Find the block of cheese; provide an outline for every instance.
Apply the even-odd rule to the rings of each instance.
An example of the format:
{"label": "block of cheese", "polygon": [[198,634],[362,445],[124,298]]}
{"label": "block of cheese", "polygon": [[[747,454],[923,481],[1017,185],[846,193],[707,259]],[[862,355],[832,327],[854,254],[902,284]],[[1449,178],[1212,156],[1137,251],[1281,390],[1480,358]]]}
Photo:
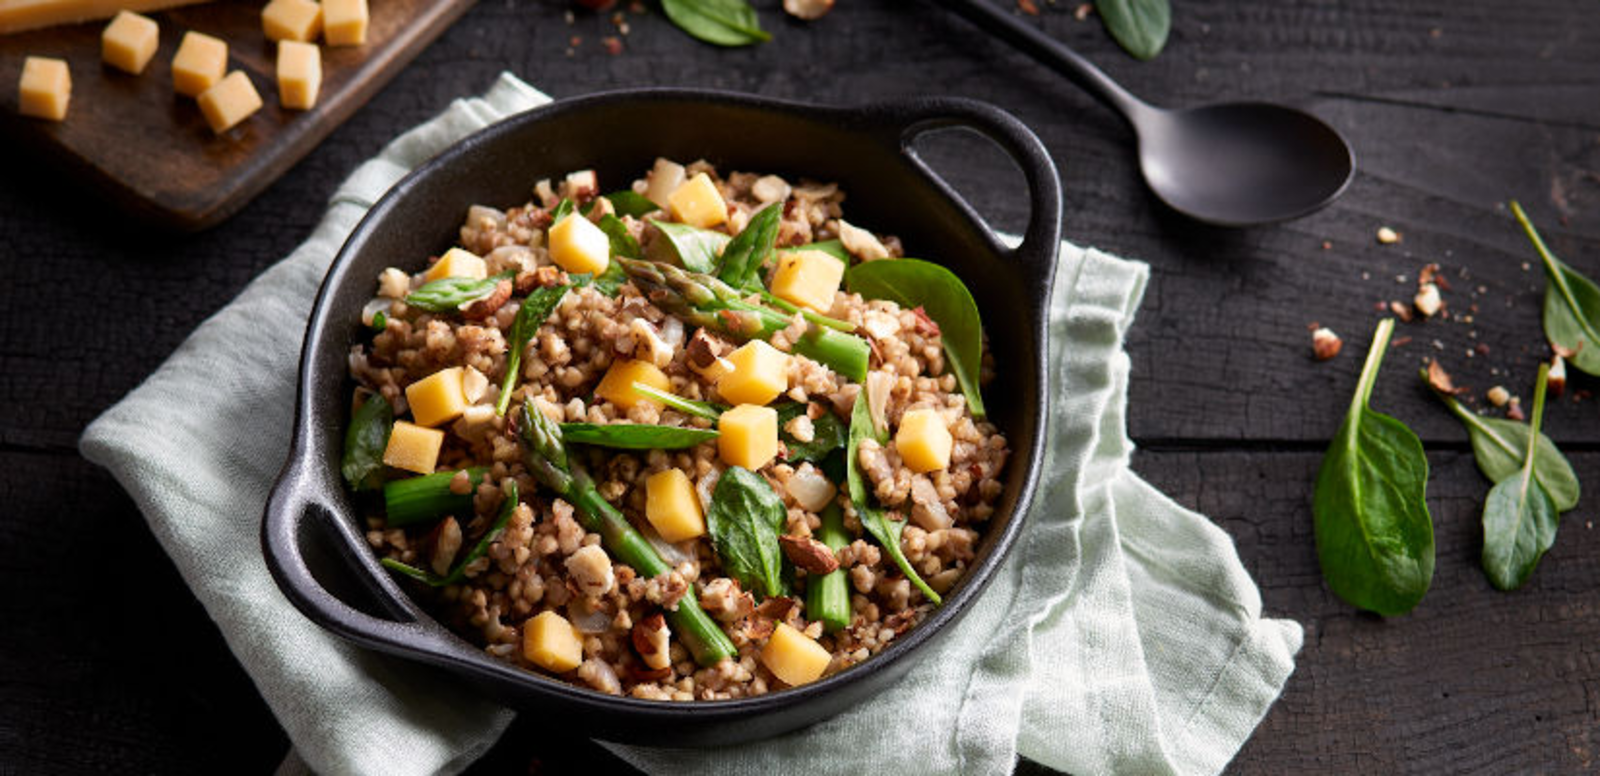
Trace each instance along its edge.
{"label": "block of cheese", "polygon": [[717,383],[717,390],[725,400],[733,404],[766,405],[788,389],[789,356],[762,340],[751,340],[726,357],[731,366],[731,371],[721,376]]}
{"label": "block of cheese", "polygon": [[824,673],[832,658],[828,650],[800,631],[785,623],[778,623],[770,637],[759,653],[760,661],[779,679],[789,686],[798,686],[815,681]]}
{"label": "block of cheese", "polygon": [[182,39],[171,66],[174,90],[186,96],[196,97],[220,81],[226,72],[228,47],[224,41],[203,33],[188,31]]}
{"label": "block of cheese", "polygon": [[286,40],[279,43],[276,71],[281,105],[286,108],[308,111],[316,102],[322,77],[320,48],[316,44]]}
{"label": "block of cheese", "polygon": [[148,12],[197,3],[205,0],[0,0],[0,35],[62,24],[76,23],[111,18],[121,11]]}
{"label": "block of cheese", "polygon": [[435,427],[461,416],[467,405],[463,381],[464,372],[462,367],[449,367],[406,386],[405,395],[416,423],[421,426]]}
{"label": "block of cheese", "polygon": [[395,421],[382,459],[386,465],[420,474],[432,474],[437,466],[437,460],[444,438],[444,431],[419,426],[405,421]]}
{"label": "block of cheese", "polygon": [[722,413],[718,421],[718,446],[721,459],[729,465],[740,466],[754,471],[765,466],[776,457],[778,449],[777,411],[769,407],[744,404]]}
{"label": "block of cheese", "polygon": [[470,252],[460,248],[451,248],[436,262],[428,270],[424,275],[425,282],[431,282],[449,277],[480,279],[487,279],[487,265],[484,259]]}
{"label": "block of cheese", "polygon": [[706,173],[701,172],[680,186],[668,197],[669,209],[676,220],[694,227],[708,229],[724,223],[728,219],[727,206],[719,191]]}
{"label": "block of cheese", "polygon": [[834,297],[840,286],[845,269],[845,263],[828,254],[813,250],[805,250],[782,253],[771,282],[771,292],[776,296],[797,305],[819,313],[827,313],[833,305]]}
{"label": "block of cheese", "polygon": [[675,468],[669,468],[651,475],[646,480],[646,516],[649,522],[666,541],[674,543],[702,536],[706,531],[704,516],[699,499],[691,482],[683,471]]}
{"label": "block of cheese", "polygon": [[314,40],[321,31],[323,15],[322,6],[312,0],[273,0],[262,8],[261,14],[264,34],[269,40],[308,42]]}
{"label": "block of cheese", "polygon": [[609,265],[610,255],[610,239],[600,228],[585,218],[568,216],[552,226],[548,232],[548,248],[551,259],[567,272],[598,274],[605,271]]}
{"label": "block of cheese", "polygon": [[123,11],[118,14],[102,33],[102,58],[104,62],[122,71],[136,75],[141,73],[155,53],[159,43],[159,26],[153,19],[129,11]]}
{"label": "block of cheese", "polygon": [[953,437],[940,413],[932,409],[912,409],[903,414],[895,439],[895,445],[907,467],[919,474],[948,468],[953,448]]}
{"label": "block of cheese", "polygon": [[199,108],[214,132],[221,135],[260,109],[263,103],[253,84],[243,71],[234,71],[197,97]]}
{"label": "block of cheese", "polygon": [[322,3],[323,17],[323,33],[325,42],[331,46],[357,46],[365,44],[369,18],[368,5],[367,0],[326,0]]}
{"label": "block of cheese", "polygon": [[576,630],[571,623],[555,611],[545,611],[527,621],[523,633],[523,649],[525,659],[553,673],[563,673],[577,668],[583,661],[582,643]]}
{"label": "block of cheese", "polygon": [[71,89],[71,78],[67,63],[61,59],[29,56],[25,60],[20,79],[18,99],[20,112],[24,115],[57,121],[63,120],[67,112]]}
{"label": "block of cheese", "polygon": [[661,391],[671,391],[670,379],[652,363],[641,360],[620,360],[614,362],[595,390],[595,397],[609,401],[625,410],[630,409],[642,402],[650,404],[658,408],[662,406],[660,402],[639,393],[633,387],[634,382],[638,382]]}

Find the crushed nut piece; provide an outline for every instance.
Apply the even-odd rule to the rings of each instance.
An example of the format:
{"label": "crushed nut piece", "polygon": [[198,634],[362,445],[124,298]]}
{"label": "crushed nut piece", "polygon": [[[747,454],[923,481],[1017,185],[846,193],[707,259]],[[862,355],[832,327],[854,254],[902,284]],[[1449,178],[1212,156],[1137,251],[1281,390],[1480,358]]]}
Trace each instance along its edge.
{"label": "crushed nut piece", "polygon": [[834,6],[836,0],[783,0],[783,9],[792,16],[807,21],[813,21],[819,19],[828,13]]}
{"label": "crushed nut piece", "polygon": [[1319,361],[1326,361],[1338,355],[1342,348],[1342,340],[1335,332],[1328,328],[1322,327],[1316,329],[1312,334],[1313,356]]}
{"label": "crushed nut piece", "polygon": [[1566,387],[1567,378],[1564,358],[1558,353],[1553,357],[1547,378],[1547,387],[1551,396],[1559,397],[1563,394]]}
{"label": "crushed nut piece", "polygon": [[1506,418],[1517,421],[1523,421],[1527,418],[1521,406],[1519,397],[1512,397],[1506,409]]}
{"label": "crushed nut piece", "polygon": [[1451,377],[1444,369],[1437,360],[1430,359],[1426,373],[1427,381],[1434,390],[1444,394],[1455,395],[1464,392],[1466,388],[1459,388],[1455,386]]}
{"label": "crushed nut piece", "polygon": [[1075,9],[1073,13],[1075,20],[1080,21],[1084,21],[1093,12],[1094,8],[1092,3],[1085,2],[1079,4]]}
{"label": "crushed nut piece", "polygon": [[1376,234],[1378,242],[1382,244],[1394,244],[1400,242],[1403,238],[1402,234],[1387,226],[1383,226],[1378,229]]}
{"label": "crushed nut piece", "polygon": [[809,574],[822,575],[830,573],[838,568],[839,564],[835,554],[823,543],[809,537],[784,535],[779,537],[780,545],[785,555],[795,566],[804,570]]}
{"label": "crushed nut piece", "polygon": [[1033,16],[1040,16],[1040,11],[1034,0],[1017,0],[1017,5],[1019,10],[1024,13]]}
{"label": "crushed nut piece", "polygon": [[1410,323],[1413,319],[1412,308],[1397,300],[1389,302],[1388,310],[1403,322]]}
{"label": "crushed nut piece", "polygon": [[1486,394],[1487,399],[1494,407],[1504,407],[1510,400],[1510,393],[1502,386],[1497,385],[1488,390]]}
{"label": "crushed nut piece", "polygon": [[1427,317],[1431,317],[1439,312],[1443,308],[1444,304],[1437,285],[1433,283],[1425,283],[1420,286],[1413,300],[1417,310]]}
{"label": "crushed nut piece", "polygon": [[489,317],[510,300],[514,286],[510,279],[502,279],[496,285],[493,291],[487,296],[472,303],[462,311],[462,317],[471,320],[481,320]]}

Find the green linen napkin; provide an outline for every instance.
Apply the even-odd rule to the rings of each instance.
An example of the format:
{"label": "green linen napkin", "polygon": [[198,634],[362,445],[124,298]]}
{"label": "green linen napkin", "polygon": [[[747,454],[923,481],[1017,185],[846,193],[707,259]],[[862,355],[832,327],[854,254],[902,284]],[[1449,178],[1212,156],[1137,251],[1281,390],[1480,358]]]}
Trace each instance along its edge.
{"label": "green linen napkin", "polygon": [[[1298,624],[1261,618],[1259,595],[1225,534],[1206,519],[1171,502],[1127,469],[1132,446],[1123,431],[1128,361],[1120,346],[1148,276],[1145,266],[1063,243],[1051,314],[1053,404],[1047,482],[1013,555],[963,622],[903,682],[839,717],[779,739],[709,752],[613,747],[621,755],[649,772],[786,772],[803,764],[808,773],[916,772],[924,775],[1009,772],[1016,754],[1074,773],[1215,773],[1225,766],[1280,692],[1302,640]],[[108,468],[127,490],[289,735],[299,758],[317,773],[457,773],[492,745],[512,716],[441,674],[353,647],[308,622],[280,595],[262,560],[256,533],[270,485],[286,457],[303,323],[330,260],[361,216],[401,176],[463,135],[549,99],[511,75],[503,75],[481,98],[458,101],[439,116],[401,136],[345,180],[312,237],[198,329],[148,380],[89,426],[80,444],[84,456]]]}

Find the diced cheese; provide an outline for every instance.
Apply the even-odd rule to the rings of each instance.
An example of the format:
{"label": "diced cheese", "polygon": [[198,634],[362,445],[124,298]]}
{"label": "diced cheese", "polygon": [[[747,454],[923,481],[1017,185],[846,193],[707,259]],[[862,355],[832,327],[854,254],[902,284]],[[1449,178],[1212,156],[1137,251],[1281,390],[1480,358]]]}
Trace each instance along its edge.
{"label": "diced cheese", "polygon": [[790,686],[797,686],[812,682],[821,677],[831,661],[831,656],[828,650],[800,631],[785,623],[778,623],[759,655],[762,663],[779,679]]}
{"label": "diced cheese", "polygon": [[719,191],[706,173],[702,172],[682,184],[668,198],[669,208],[675,220],[698,228],[707,229],[726,223],[728,217],[727,206]]}
{"label": "diced cheese", "polygon": [[323,0],[323,33],[326,43],[331,46],[360,46],[366,42],[369,14],[367,0]]}
{"label": "diced cheese", "polygon": [[142,13],[196,3],[204,0],[2,0],[0,4],[0,35],[62,24],[85,22],[110,18],[125,10]]}
{"label": "diced cheese", "polygon": [[425,283],[449,277],[457,277],[477,279],[487,279],[487,265],[484,259],[470,252],[460,248],[451,248],[431,266],[424,276]]}
{"label": "diced cheese", "polygon": [[707,531],[700,502],[688,477],[682,470],[672,468],[655,473],[646,479],[646,516],[651,524],[666,541],[675,543],[701,536]]}
{"label": "diced cheese", "polygon": [[197,97],[222,79],[225,75],[228,56],[228,46],[224,41],[203,33],[189,31],[183,36],[171,66],[174,90],[180,94],[191,97]]}
{"label": "diced cheese", "polygon": [[728,464],[756,470],[768,464],[776,457],[778,446],[778,428],[776,411],[770,407],[742,404],[723,413],[718,420],[718,446],[721,459]]}
{"label": "diced cheese", "polygon": [[599,274],[608,267],[610,255],[610,241],[608,236],[596,225],[584,218],[578,217],[567,217],[550,227],[548,234],[548,249],[552,260],[566,271],[579,274],[586,273]]}
{"label": "diced cheese", "polygon": [[242,71],[234,71],[199,96],[197,100],[199,108],[213,131],[219,135],[240,123],[262,107],[262,100],[248,76]]}
{"label": "diced cheese", "polygon": [[405,421],[396,421],[393,425],[383,458],[386,465],[420,474],[432,474],[436,468],[438,456],[444,439],[444,431],[424,427]]}
{"label": "diced cheese", "polygon": [[553,611],[545,611],[527,621],[524,625],[523,651],[525,659],[553,673],[565,673],[578,667],[582,662],[582,644],[576,630],[567,619]]}
{"label": "diced cheese", "polygon": [[451,367],[436,372],[407,386],[405,393],[415,422],[420,426],[435,427],[459,417],[467,405],[463,384],[463,368]]}
{"label": "diced cheese", "polygon": [[941,414],[934,409],[914,409],[903,413],[894,443],[907,467],[917,474],[948,468],[953,444],[953,438]]}
{"label": "diced cheese", "polygon": [[732,369],[717,380],[717,390],[727,402],[734,404],[766,405],[788,388],[789,356],[761,340],[751,340],[726,357]]}
{"label": "diced cheese", "polygon": [[311,0],[271,0],[262,10],[261,15],[264,34],[269,40],[307,42],[313,41],[321,31],[323,11],[322,6]]}
{"label": "diced cheese", "polygon": [[845,269],[844,262],[821,251],[807,250],[782,253],[771,283],[771,292],[776,296],[799,306],[821,313],[826,313],[831,309],[835,295],[840,286]]}
{"label": "diced cheese", "polygon": [[61,59],[29,56],[24,62],[19,83],[18,103],[20,112],[24,115],[57,121],[63,120],[67,113],[71,90],[70,72],[66,61]]}
{"label": "diced cheese", "polygon": [[285,40],[280,42],[276,70],[281,105],[287,109],[309,110],[316,102],[322,78],[320,49],[316,44]]}
{"label": "diced cheese", "polygon": [[641,360],[627,360],[614,362],[595,390],[596,397],[610,402],[625,410],[630,409],[642,402],[648,403],[658,408],[662,406],[658,401],[639,394],[632,386],[635,381],[662,391],[671,391],[670,379],[652,363]]}
{"label": "diced cheese", "polygon": [[152,19],[130,11],[121,11],[102,32],[102,58],[104,62],[122,71],[136,75],[142,72],[157,50],[159,42],[159,25]]}

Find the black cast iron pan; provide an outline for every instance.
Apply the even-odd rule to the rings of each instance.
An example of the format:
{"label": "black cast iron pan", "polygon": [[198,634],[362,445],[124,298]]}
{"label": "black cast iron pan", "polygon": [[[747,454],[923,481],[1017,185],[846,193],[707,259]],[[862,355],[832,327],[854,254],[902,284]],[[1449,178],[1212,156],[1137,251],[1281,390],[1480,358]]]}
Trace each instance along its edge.
{"label": "black cast iron pan", "polygon": [[[376,204],[350,236],[329,270],[311,314],[302,357],[292,451],[268,502],[261,535],[267,563],[284,594],[310,619],[357,644],[450,671],[501,701],[585,736],[630,743],[711,746],[773,736],[834,715],[913,670],[918,652],[944,634],[973,603],[1016,538],[1040,473],[1044,434],[1047,305],[1059,242],[1062,203],[1058,175],[1043,145],[1022,123],[995,107],[962,99],[930,99],[838,109],[711,91],[649,90],[612,92],[565,100],[515,116],[467,137],[405,177]],[[453,244],[468,205],[515,206],[528,200],[534,180],[594,167],[603,185],[618,187],[647,170],[658,155],[686,162],[703,157],[725,171],[744,170],[840,183],[853,222],[902,237],[908,254],[944,263],[965,280],[979,305],[1000,376],[985,391],[992,419],[1006,434],[1013,451],[999,508],[987,527],[975,566],[923,623],[866,662],[811,685],[746,699],[678,704],[613,697],[550,679],[494,660],[423,612],[376,562],[338,469],[352,386],[346,371],[348,350],[360,335],[359,313],[383,267],[413,265]],[[1003,247],[968,205],[918,158],[912,143],[922,133],[951,126],[974,129],[1004,148],[1025,175],[1032,216],[1017,249]]]}

